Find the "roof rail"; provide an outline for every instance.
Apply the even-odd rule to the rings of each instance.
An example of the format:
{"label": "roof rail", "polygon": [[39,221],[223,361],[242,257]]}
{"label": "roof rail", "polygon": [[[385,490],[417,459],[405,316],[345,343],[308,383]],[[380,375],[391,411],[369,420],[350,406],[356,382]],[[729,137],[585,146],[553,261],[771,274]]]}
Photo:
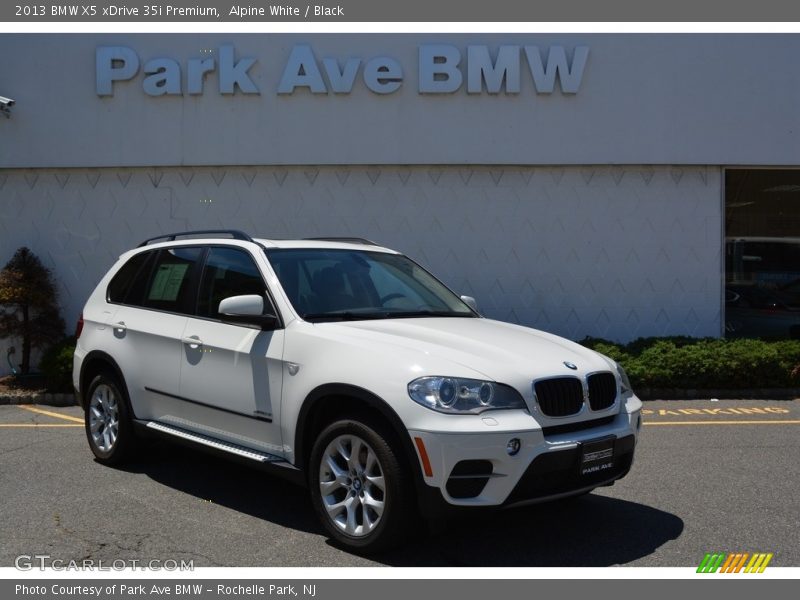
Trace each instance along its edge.
{"label": "roof rail", "polygon": [[158,240],[169,241],[175,241],[178,237],[193,236],[199,236],[218,237],[223,234],[229,236],[233,239],[252,242],[253,240],[249,235],[239,230],[214,229],[208,230],[200,230],[181,232],[166,234],[149,238],[140,243],[138,247],[143,247]]}
{"label": "roof rail", "polygon": [[327,241],[347,243],[368,245],[375,246],[379,246],[379,244],[370,240],[364,238],[356,237],[311,237],[309,238],[304,238],[304,240],[311,241]]}

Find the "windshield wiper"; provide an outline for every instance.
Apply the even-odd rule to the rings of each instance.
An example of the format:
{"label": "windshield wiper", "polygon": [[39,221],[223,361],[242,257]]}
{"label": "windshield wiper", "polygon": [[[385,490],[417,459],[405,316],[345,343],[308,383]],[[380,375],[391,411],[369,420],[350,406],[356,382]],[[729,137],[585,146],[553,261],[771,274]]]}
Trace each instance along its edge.
{"label": "windshield wiper", "polygon": [[303,319],[309,321],[344,321],[385,319],[398,318],[433,317],[465,317],[470,318],[474,315],[467,313],[459,313],[451,311],[421,310],[413,311],[396,311],[362,312],[347,311],[333,312],[307,313],[302,315]]}
{"label": "windshield wiper", "polygon": [[325,321],[330,320],[338,320],[342,321],[351,320],[357,320],[380,319],[386,318],[392,314],[388,312],[378,312],[364,313],[348,311],[332,312],[310,313],[303,314],[302,317],[305,320]]}
{"label": "windshield wiper", "polygon": [[414,311],[399,311],[390,313],[390,317],[402,318],[425,317],[465,317],[470,318],[474,316],[472,313],[460,313],[452,311],[422,310],[416,310]]}

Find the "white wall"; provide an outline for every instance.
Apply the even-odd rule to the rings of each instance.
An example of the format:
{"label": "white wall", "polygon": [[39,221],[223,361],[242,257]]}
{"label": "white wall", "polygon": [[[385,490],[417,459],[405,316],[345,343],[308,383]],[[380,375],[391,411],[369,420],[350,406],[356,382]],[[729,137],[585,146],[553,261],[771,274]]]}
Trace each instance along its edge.
{"label": "white wall", "polygon": [[[10,120],[0,119],[0,167],[131,166],[317,164],[649,164],[783,165],[800,163],[800,68],[800,35],[442,34],[382,35],[300,34],[289,35],[177,34],[120,34],[0,35],[0,94],[18,100]],[[467,45],[487,45],[494,53],[499,45],[562,45],[570,54],[576,46],[589,45],[590,52],[578,93],[537,95],[525,58],[521,65],[521,92],[516,95],[467,94],[464,88],[454,94],[420,95],[417,90],[418,47],[423,44],[454,44],[465,56]],[[137,52],[143,66],[148,59],[166,57],[180,61],[185,91],[187,59],[211,57],[225,43],[235,46],[237,58],[256,57],[251,73],[262,94],[220,96],[218,74],[209,74],[203,96],[148,97],[142,90],[142,71],[133,81],[116,84],[113,98],[95,95],[95,49],[102,45],[128,46]],[[318,58],[335,57],[341,66],[346,58],[392,57],[403,66],[405,80],[399,92],[382,96],[369,91],[359,75],[351,94],[311,95],[306,89],[286,97],[275,93],[291,49],[298,44],[311,44]]]}
{"label": "white wall", "polygon": [[[11,119],[0,118],[0,261],[8,260],[18,246],[28,245],[52,267],[61,283],[65,315],[70,329],[89,291],[120,252],[157,233],[208,227],[236,227],[265,236],[355,235],[373,238],[417,258],[458,291],[475,295],[487,315],[538,327],[575,339],[590,335],[622,340],[658,334],[719,335],[721,329],[722,169],[705,165],[800,165],[800,70],[796,69],[800,35],[652,35],[532,34],[294,35],[157,34],[4,35],[0,36],[0,94],[16,99]],[[467,45],[535,45],[591,48],[578,94],[537,95],[523,57],[520,94],[418,94],[418,46],[450,43],[466,54]],[[188,59],[214,56],[225,43],[235,46],[237,56],[258,59],[250,73],[261,94],[220,96],[218,74],[209,74],[203,96],[150,97],[143,92],[141,71],[133,81],[115,84],[114,97],[98,97],[95,88],[95,49],[102,45],[133,47],[142,61],[169,56],[185,66]],[[275,93],[290,51],[296,44],[311,44],[318,59],[387,56],[404,66],[404,83],[398,92],[381,97],[368,89],[359,75],[351,94]],[[5,342],[0,340],[0,372],[5,371]]]}
{"label": "white wall", "polygon": [[[680,334],[715,337],[720,334],[721,270],[721,169],[710,167],[480,167],[458,166],[310,167],[12,170],[0,171],[0,256],[5,262],[20,245],[28,245],[53,269],[61,285],[65,317],[70,329],[92,287],[121,252],[158,233],[213,227],[239,228],[265,237],[358,236],[370,238],[400,250],[417,259],[457,291],[474,295],[487,316],[533,326],[576,339],[589,335],[625,340],[647,335]],[[8,341],[0,341],[3,361]]]}

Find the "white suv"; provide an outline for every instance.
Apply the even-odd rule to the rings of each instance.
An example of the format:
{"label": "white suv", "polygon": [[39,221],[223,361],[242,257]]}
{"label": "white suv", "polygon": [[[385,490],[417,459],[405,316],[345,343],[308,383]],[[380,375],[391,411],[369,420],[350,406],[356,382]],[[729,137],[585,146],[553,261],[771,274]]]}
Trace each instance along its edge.
{"label": "white suv", "polygon": [[620,366],[606,357],[552,334],[480,317],[472,298],[457,296],[410,258],[362,239],[266,240],[227,230],[172,234],[149,240],[121,256],[90,296],[79,322],[73,379],[86,416],[86,431],[90,447],[100,463],[112,464],[130,456],[139,441],[151,435],[165,436],[260,466],[309,486],[315,510],[331,536],[348,549],[365,552],[386,548],[419,528],[420,516],[433,518],[454,507],[507,506],[575,496],[622,478],[630,470],[641,422],[641,406]]}

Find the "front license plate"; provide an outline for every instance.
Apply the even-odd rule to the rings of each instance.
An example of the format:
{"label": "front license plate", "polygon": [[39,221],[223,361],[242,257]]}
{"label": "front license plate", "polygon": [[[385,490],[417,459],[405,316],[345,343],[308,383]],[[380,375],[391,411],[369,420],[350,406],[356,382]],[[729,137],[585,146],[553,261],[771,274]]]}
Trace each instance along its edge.
{"label": "front license plate", "polygon": [[594,475],[598,473],[612,469],[614,466],[614,449],[615,437],[610,437],[588,442],[581,444],[581,458],[579,466],[579,474],[582,476]]}

